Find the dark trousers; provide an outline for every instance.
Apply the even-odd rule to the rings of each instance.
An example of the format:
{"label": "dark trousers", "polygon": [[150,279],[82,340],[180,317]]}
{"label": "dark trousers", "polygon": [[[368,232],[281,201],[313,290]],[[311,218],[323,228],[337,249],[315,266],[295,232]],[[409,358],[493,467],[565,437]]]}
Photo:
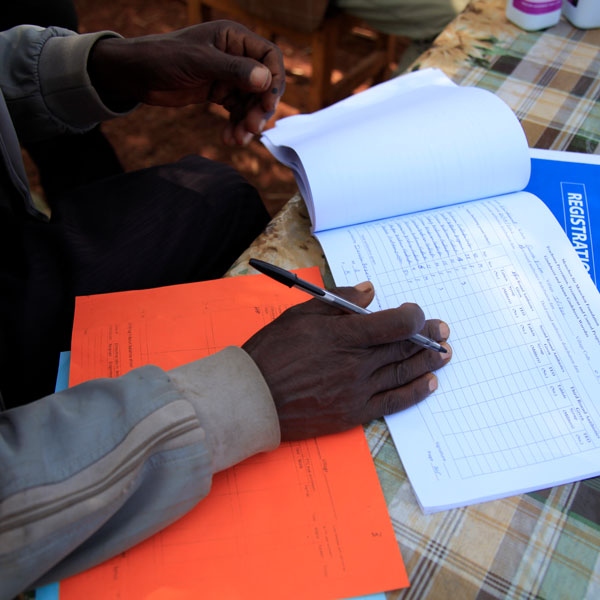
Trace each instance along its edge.
{"label": "dark trousers", "polygon": [[69,348],[75,296],[161,286],[220,277],[266,225],[269,217],[255,189],[231,167],[192,155],[176,163],[110,177],[59,195],[52,204],[52,220],[48,223],[37,222],[24,215],[0,214],[0,304],[2,322],[0,332],[0,390],[7,408],[28,402],[53,392],[59,352]]}

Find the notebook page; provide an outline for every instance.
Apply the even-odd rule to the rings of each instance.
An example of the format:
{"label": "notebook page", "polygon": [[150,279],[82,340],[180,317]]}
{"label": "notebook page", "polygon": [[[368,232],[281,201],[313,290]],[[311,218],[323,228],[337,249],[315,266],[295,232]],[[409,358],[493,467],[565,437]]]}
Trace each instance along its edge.
{"label": "notebook page", "polygon": [[401,95],[423,87],[432,86],[457,87],[455,83],[439,69],[429,68],[392,78],[358,93],[347,97],[332,105],[312,113],[295,115],[281,119],[276,122],[275,127],[264,132],[263,136],[276,146],[287,144],[294,145],[304,138],[309,138],[330,126],[333,122],[340,121],[344,122],[347,126],[352,124],[362,112],[378,110],[378,106],[392,99],[397,99]]}
{"label": "notebook page", "polygon": [[343,129],[313,139],[309,148],[303,143],[295,147],[311,186],[315,207],[314,229],[318,231],[426,209],[521,190],[529,180],[530,164],[526,138],[513,112],[497,97],[487,91],[474,88],[439,87],[420,88],[380,107],[377,112],[365,117],[352,128]]}
{"label": "notebook page", "polygon": [[392,437],[423,509],[429,512],[520,493],[593,476],[600,472],[600,296],[561,228],[543,203],[528,193],[519,193],[318,234],[337,285],[348,285],[370,278],[378,292],[372,310],[394,307],[406,301],[419,302],[428,317],[444,318],[451,327],[452,362],[438,372],[439,388],[429,399],[410,409],[387,418]]}
{"label": "notebook page", "polygon": [[298,127],[281,128],[278,137],[270,137],[293,151],[293,159],[310,213],[314,232],[328,229],[520,190],[527,184],[530,168],[527,141],[517,118],[502,100],[485,90],[453,86],[431,85],[414,89],[396,96],[390,95],[373,105],[363,104],[360,110],[336,113],[330,120],[321,119],[322,127],[311,129],[311,135],[298,135]]}
{"label": "notebook page", "polygon": [[307,140],[332,128],[349,127],[361,119],[360,114],[365,111],[376,111],[378,106],[392,98],[397,99],[400,95],[425,86],[436,86],[457,87],[440,69],[428,68],[397,77],[369,88],[358,94],[352,95],[330,106],[310,114],[300,114],[278,120],[274,127],[264,132],[260,140],[274,157],[292,170],[301,194],[306,203],[311,219],[311,224],[315,222],[311,188],[301,161],[293,148],[302,140]]}

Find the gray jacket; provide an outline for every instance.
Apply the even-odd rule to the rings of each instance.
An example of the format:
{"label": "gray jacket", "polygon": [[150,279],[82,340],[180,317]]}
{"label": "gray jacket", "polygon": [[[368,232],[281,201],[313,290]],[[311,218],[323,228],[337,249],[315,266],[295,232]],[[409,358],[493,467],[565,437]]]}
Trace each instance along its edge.
{"label": "gray jacket", "polygon": [[[205,359],[166,372],[154,366],[141,367],[117,379],[95,380],[0,414],[0,600],[7,600],[29,587],[54,581],[103,561],[146,538],[183,515],[209,492],[212,474],[258,452],[276,448],[280,435],[276,411],[269,391],[255,363],[243,350],[231,347]],[[0,150],[10,181],[0,192],[0,204],[21,202],[29,213],[44,220],[32,202],[17,140],[42,139],[63,132],[85,131],[100,121],[117,116],[104,105],[92,87],[85,67],[90,49],[100,37],[117,35],[110,32],[82,35],[56,28],[42,29],[31,26],[21,26],[0,34]]]}

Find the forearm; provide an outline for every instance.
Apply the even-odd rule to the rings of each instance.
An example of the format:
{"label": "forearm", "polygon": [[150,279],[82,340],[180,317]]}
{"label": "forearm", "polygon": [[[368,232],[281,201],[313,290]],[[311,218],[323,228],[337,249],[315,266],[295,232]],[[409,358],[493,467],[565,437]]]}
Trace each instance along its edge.
{"label": "forearm", "polygon": [[[213,446],[225,436],[219,430],[230,427],[246,428],[221,398],[238,398],[262,411],[271,427],[264,436],[255,428],[250,433],[256,442],[247,447],[242,434],[229,439],[236,461],[259,451],[274,448],[280,440],[275,416],[275,431],[268,406],[264,380],[254,376],[249,385],[240,374],[256,368],[249,357],[238,349],[223,352],[193,364],[201,366],[192,376],[194,384],[186,383],[179,373],[173,378],[156,367],[142,367],[118,379],[93,381],[1,415],[0,428],[0,564],[1,598],[9,598],[31,584],[56,580],[98,563],[141,541],[183,515],[208,493],[213,472],[224,466],[220,449]],[[225,412],[214,414],[202,407],[209,404],[222,405]],[[200,395],[186,395],[185,386],[198,388]]]}

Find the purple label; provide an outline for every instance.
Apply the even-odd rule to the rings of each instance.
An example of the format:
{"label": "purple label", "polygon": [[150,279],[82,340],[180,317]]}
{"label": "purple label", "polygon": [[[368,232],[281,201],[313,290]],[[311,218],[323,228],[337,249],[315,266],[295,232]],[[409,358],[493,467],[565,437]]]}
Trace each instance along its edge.
{"label": "purple label", "polygon": [[545,14],[560,9],[562,5],[562,0],[514,0],[514,8],[528,14]]}

